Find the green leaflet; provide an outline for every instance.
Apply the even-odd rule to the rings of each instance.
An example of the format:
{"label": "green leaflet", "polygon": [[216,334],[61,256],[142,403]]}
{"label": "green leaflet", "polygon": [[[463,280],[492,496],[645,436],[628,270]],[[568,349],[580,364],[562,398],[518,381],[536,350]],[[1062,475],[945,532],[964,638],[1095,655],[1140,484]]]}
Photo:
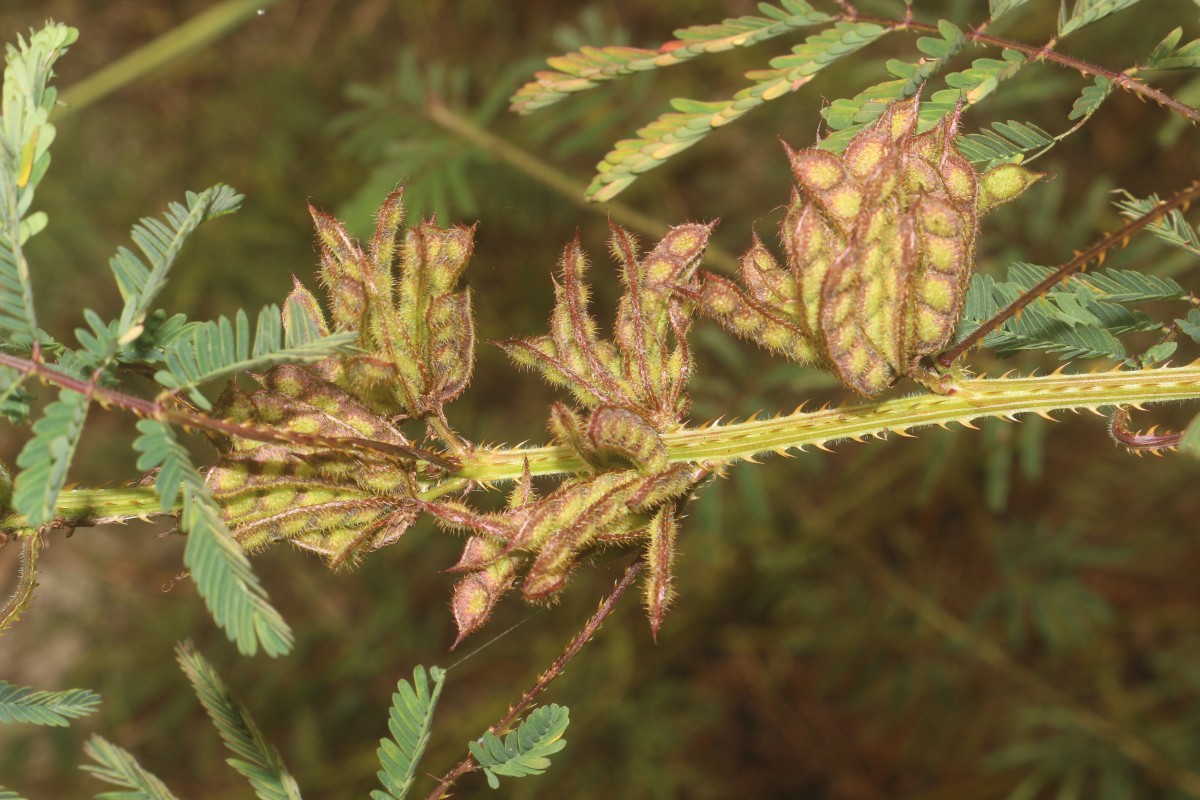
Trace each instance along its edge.
{"label": "green leaflet", "polygon": [[[893,59],[887,61],[886,68],[896,79],[867,88],[851,99],[838,99],[820,111],[832,130],[841,131],[856,125],[855,131],[878,118],[890,103],[914,97],[925,83],[955,57],[966,43],[966,39],[959,27],[940,19],[938,28],[942,38],[920,37],[916,44],[923,57],[916,63],[908,63]],[[838,137],[832,141],[827,149],[848,143],[848,138]],[[930,113],[935,109],[927,104]]]}
{"label": "green leaflet", "polygon": [[6,681],[0,680],[0,723],[24,723],[46,726],[67,726],[72,719],[77,719],[95,712],[101,699],[99,695],[89,690],[77,689],[65,691],[36,691],[29,687],[18,687]]}
{"label": "green leaflet", "polygon": [[1172,69],[1194,69],[1200,67],[1200,39],[1194,40],[1182,46],[1178,46],[1182,36],[1182,28],[1176,26],[1156,47],[1149,57],[1146,68],[1167,70]]}
{"label": "green leaflet", "polygon": [[226,686],[209,662],[185,644],[178,647],[176,651],[178,661],[226,745],[238,757],[228,760],[229,764],[248,780],[261,800],[300,800],[300,791],[294,779],[288,772],[277,750],[266,742],[244,705],[230,693]]}
{"label": "green leaflet", "polygon": [[1010,120],[1006,123],[992,122],[992,131],[985,130],[980,133],[961,136],[956,143],[957,150],[981,170],[989,170],[1004,163],[1022,163],[1030,151],[1039,150],[1035,155],[1039,155],[1055,143],[1058,139],[1034,124]]}
{"label": "green leaflet", "polygon": [[1026,4],[1029,0],[989,0],[989,14],[992,20],[996,20],[1001,16]]}
{"label": "green leaflet", "polygon": [[1067,14],[1067,5],[1066,0],[1060,0],[1060,10],[1058,26],[1058,35],[1062,37],[1067,35],[1112,14],[1135,5],[1140,0],[1075,0],[1071,13]]}
{"label": "green leaflet", "polygon": [[141,434],[133,446],[140,454],[137,465],[142,470],[160,469],[154,482],[165,512],[172,510],[177,502],[182,501],[181,528],[189,535],[183,559],[198,590],[216,621],[243,654],[253,655],[260,645],[268,655],[277,656],[289,652],[292,646],[292,634],[286,623],[269,603],[266,593],[252,571],[248,560],[222,520],[220,510],[171,427],[157,420],[145,419],[136,424]]}
{"label": "green leaflet", "polygon": [[55,137],[55,128],[47,121],[57,98],[57,90],[50,86],[54,65],[79,35],[75,29],[52,22],[26,39],[18,35],[16,46],[7,43],[3,88],[3,116],[0,120],[0,214],[4,220],[0,227],[0,329],[6,329],[19,344],[27,346],[36,339],[38,330],[29,271],[23,247],[27,240],[46,226],[45,213],[29,214],[35,190],[50,165],[49,148]]}
{"label": "green leaflet", "polygon": [[[1200,257],[1200,238],[1195,227],[1187,220],[1181,209],[1173,209],[1167,216],[1150,224],[1148,230],[1160,240]],[[1123,216],[1130,219],[1136,219],[1151,212],[1160,201],[1156,194],[1152,194],[1145,198],[1138,198],[1124,190],[1120,190],[1125,199],[1113,201]]]}
{"label": "green leaflet", "polygon": [[[998,355],[1005,356],[1024,350],[1045,350],[1058,353],[1062,359],[1104,357],[1123,360],[1127,354],[1117,336],[1134,331],[1156,330],[1161,325],[1141,312],[1128,309],[1123,304],[1150,300],[1179,299],[1186,293],[1173,281],[1133,271],[1101,270],[1090,274],[1071,276],[1063,287],[1057,287],[1028,306],[1019,317],[1010,320],[1000,329],[984,338],[982,345],[996,349]],[[979,274],[973,278],[955,340],[960,340],[1004,307],[1052,273],[1050,268],[1018,262],[1009,267],[1009,282],[998,284],[989,276]]]}
{"label": "green leaflet", "polygon": [[542,774],[550,764],[549,756],[562,750],[567,742],[561,738],[569,724],[569,711],[567,707],[552,704],[536,708],[519,726],[517,731],[509,733],[503,741],[490,731],[484,733],[478,742],[470,742],[469,747],[472,754],[484,770],[489,786],[494,789],[500,788],[498,776],[517,777]]}
{"label": "green leaflet", "polygon": [[642,173],[659,166],[672,156],[693,145],[717,128],[726,125],[756,107],[795,91],[826,66],[868,45],[887,33],[889,29],[870,22],[839,22],[831,28],[809,37],[789,54],[771,59],[770,69],[751,71],[745,76],[753,82],[726,101],[710,102],[676,99],[672,101],[673,112],[664,114],[637,132],[637,138],[619,141],[605,157],[585,194],[593,201],[608,201],[626,188]]}
{"label": "green leaflet", "polygon": [[114,335],[117,342],[126,344],[139,336],[150,306],[163,287],[167,276],[184,244],[201,224],[209,219],[236,212],[243,198],[227,185],[219,184],[198,194],[191,192],[186,193],[186,206],[174,202],[169,205],[163,221],[150,217],[144,218],[132,228],[131,237],[149,265],[127,248],[121,246],[110,262],[110,267],[125,303]]}
{"label": "green leaflet", "polygon": [[84,753],[99,765],[85,765],[80,768],[101,780],[128,790],[121,792],[107,792],[97,795],[97,800],[178,800],[160,779],[140,766],[129,752],[94,734],[84,745]]}
{"label": "green leaflet", "polygon": [[62,389],[57,400],[47,406],[42,416],[33,425],[34,437],[27,441],[16,461],[21,470],[15,480],[12,502],[15,510],[26,515],[29,526],[36,527],[45,524],[54,518],[56,500],[66,481],[67,473],[81,434],[90,403],[89,396],[67,389]]}
{"label": "green leaflet", "polygon": [[[181,337],[166,348],[164,355],[166,368],[157,372],[154,378],[162,385],[175,391],[186,392],[191,400],[206,411],[213,406],[197,389],[199,385],[240,372],[259,371],[284,363],[311,363],[350,350],[358,335],[352,331],[322,336],[314,324],[301,324],[288,329],[285,336],[281,313],[277,306],[269,305],[260,310],[252,341],[247,314],[239,309],[232,324],[224,315],[216,321],[204,322],[194,327],[190,336]],[[292,316],[299,321],[308,321],[307,314],[297,313]]]}
{"label": "green leaflet", "polygon": [[548,59],[548,65],[554,70],[537,72],[534,80],[521,87],[510,99],[512,110],[525,115],[557,102],[572,93],[583,91],[618,77],[681,63],[703,54],[721,52],[736,47],[747,47],[790,32],[798,28],[822,24],[832,19],[829,15],[816,11],[804,0],[783,0],[778,7],[760,2],[759,9],[765,17],[745,16],[723,20],[720,24],[695,26],[674,31],[678,39],[657,49],[622,47],[586,47],[579,51]]}
{"label": "green leaflet", "polygon": [[382,739],[377,752],[381,767],[377,775],[385,790],[372,790],[371,800],[403,800],[411,788],[417,766],[428,743],[433,712],[440,696],[445,678],[445,671],[437,667],[430,667],[427,677],[425,667],[419,666],[414,669],[412,684],[400,679],[397,684],[397,691],[393,694],[388,726],[392,739]]}
{"label": "green leaflet", "polygon": [[1074,103],[1068,118],[1072,120],[1085,120],[1097,111],[1099,107],[1111,93],[1113,89],[1112,83],[1106,78],[1102,76],[1096,76],[1092,85],[1085,87],[1080,96]]}
{"label": "green leaflet", "polygon": [[25,422],[29,418],[32,395],[24,389],[22,384],[26,378],[20,371],[3,365],[0,369],[0,416],[4,416],[11,423],[15,425]]}

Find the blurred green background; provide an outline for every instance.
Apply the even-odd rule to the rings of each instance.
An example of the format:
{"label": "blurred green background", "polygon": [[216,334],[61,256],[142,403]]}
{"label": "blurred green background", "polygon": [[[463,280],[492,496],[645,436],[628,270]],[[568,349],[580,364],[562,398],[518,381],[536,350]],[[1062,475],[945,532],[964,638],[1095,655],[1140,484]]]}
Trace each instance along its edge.
{"label": "blurred green background", "polygon": [[[505,797],[652,798],[1102,798],[1195,796],[1200,760],[1200,464],[1181,457],[1135,460],[1111,443],[1100,418],[1072,417],[925,434],[732,469],[691,506],[681,534],[677,603],[655,644],[632,595],[543,700],[571,706],[570,744],[544,777],[504,782]],[[429,121],[422,110],[432,98],[582,185],[609,146],[664,110],[668,98],[724,99],[793,38],[612,84],[525,119],[504,112],[504,99],[550,56],[586,44],[658,45],[676,28],[755,11],[751,2],[496,3],[485,0],[279,0],[226,36],[61,119],[53,164],[37,199],[52,225],[31,247],[43,325],[68,338],[83,304],[111,314],[120,302],[105,263],[135,220],[213,182],[228,182],[247,195],[243,212],[208,225],[184,253],[163,304],[198,319],[283,299],[293,272],[312,287],[316,259],[305,201],[340,214],[361,234],[383,194],[407,177],[412,216],[437,212],[441,221],[481,221],[468,281],[474,291],[481,340],[540,332],[550,311],[554,262],[577,229],[593,258],[598,318],[609,319],[620,288],[605,267],[605,209],[581,207]],[[424,771],[443,773],[557,654],[620,573],[624,557],[581,571],[558,606],[533,612],[513,599],[458,653],[447,603],[459,542],[423,523],[353,572],[331,575],[317,559],[282,548],[255,559],[256,569],[299,637],[295,653],[281,660],[240,658],[214,627],[187,582],[162,591],[180,569],[182,542],[146,524],[52,537],[33,610],[0,644],[0,676],[40,688],[92,687],[105,697],[101,713],[63,730],[0,730],[0,782],[35,799],[91,796],[100,786],[77,770],[82,738],[96,730],[130,750],[185,798],[249,797],[171,657],[175,642],[192,637],[250,708],[311,799],[364,797],[375,784],[375,755],[393,685],[417,663],[447,665],[517,622],[533,619],[450,671]],[[998,276],[1015,257],[1053,266],[1119,223],[1108,192],[1167,193],[1198,176],[1197,134],[1162,110],[1116,93],[1086,128],[1040,162],[1058,176],[986,220],[979,267]],[[753,226],[770,242],[791,180],[777,138],[805,147],[817,139],[820,104],[886,79],[885,58],[913,58],[912,36],[894,35],[828,70],[797,94],[772,103],[645,176],[617,199],[661,224],[721,217],[715,244],[733,254],[747,247]],[[82,31],[58,72],[65,89],[214,5],[206,2],[7,0],[0,9],[4,41],[51,16]],[[696,328],[695,420],[842,399],[828,376],[770,361],[706,323]],[[555,395],[484,345],[472,387],[449,411],[457,428],[480,442],[544,441],[544,407]],[[1064,42],[1063,51],[1122,70],[1144,57],[1173,26],[1200,36],[1191,0],[1146,0]],[[1084,80],[1054,66],[1035,66],[966,118],[966,130],[1014,117],[1059,133]],[[130,418],[97,411],[73,478],[89,486],[134,480]],[[1193,264],[1150,242],[1136,242],[1116,260],[1199,286]],[[1048,39],[1059,4],[1038,0],[992,32],[1033,43]],[[984,3],[916,0],[918,19],[981,23]],[[1154,83],[1197,106],[1200,86],[1185,74],[1163,74]],[[1053,358],[976,359],[981,371],[1053,365]],[[1195,410],[1169,407],[1136,418],[1179,428]],[[457,797],[492,796],[477,774],[459,783]],[[1133,741],[1157,755],[1157,772],[1129,760]],[[5,548],[0,589],[12,584],[14,548]],[[5,432],[0,457],[11,463],[22,441]],[[860,5],[894,14],[903,4],[881,0]]]}

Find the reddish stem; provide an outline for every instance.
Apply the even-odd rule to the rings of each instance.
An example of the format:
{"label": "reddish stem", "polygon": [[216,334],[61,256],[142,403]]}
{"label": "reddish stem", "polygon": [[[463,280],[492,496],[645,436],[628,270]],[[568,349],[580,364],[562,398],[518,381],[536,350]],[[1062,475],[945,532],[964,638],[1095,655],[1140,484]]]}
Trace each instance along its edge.
{"label": "reddish stem", "polygon": [[960,356],[975,346],[987,335],[998,328],[1035,300],[1072,275],[1087,268],[1091,262],[1102,263],[1107,252],[1120,245],[1126,244],[1131,236],[1163,218],[1173,211],[1185,207],[1200,196],[1200,180],[1168,199],[1161,202],[1145,214],[1129,222],[1114,232],[1107,234],[1089,248],[1079,253],[1029,290],[1016,299],[956,345],[943,353],[937,359],[938,365],[946,369]]}
{"label": "reddish stem", "polygon": [[[642,558],[638,557],[628,566],[610,594],[602,601],[599,607],[580,632],[572,639],[563,652],[510,709],[504,717],[488,729],[497,734],[510,728],[532,703],[565,668],[568,664],[591,639],[614,609],[617,602],[638,576],[643,566]],[[446,796],[446,792],[459,777],[477,768],[474,756],[468,755],[443,777],[433,792],[428,796],[428,800],[439,800]]]}

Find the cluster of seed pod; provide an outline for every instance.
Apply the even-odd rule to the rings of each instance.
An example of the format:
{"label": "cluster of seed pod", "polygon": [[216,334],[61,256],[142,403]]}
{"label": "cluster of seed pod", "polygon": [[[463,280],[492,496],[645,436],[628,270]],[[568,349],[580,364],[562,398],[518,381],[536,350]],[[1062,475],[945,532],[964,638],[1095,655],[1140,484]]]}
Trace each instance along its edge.
{"label": "cluster of seed pod", "polygon": [[[443,406],[464,391],[473,370],[475,332],[468,292],[454,290],[473,250],[473,229],[459,226],[444,229],[426,221],[404,228],[403,190],[396,190],[380,206],[375,237],[365,251],[335,218],[311,208],[322,257],[321,280],[328,291],[332,328],[357,330],[356,351],[308,366],[282,365],[254,377],[260,386],[249,392],[230,385],[215,411],[236,424],[286,431],[296,444],[271,444],[234,437],[220,442],[222,454],[207,478],[231,528],[245,548],[256,548],[280,540],[322,554],[335,566],[396,541],[421,513],[415,498],[421,466],[412,459],[387,457],[379,451],[389,445],[399,454],[414,447],[396,425],[398,420],[443,417]],[[286,306],[285,327],[304,326],[323,334],[331,328],[317,298],[297,282]],[[374,451],[343,451],[327,447],[329,440],[372,442]]]}
{"label": "cluster of seed pod", "polygon": [[980,176],[954,146],[959,112],[945,116],[928,131],[918,132],[920,104],[917,98],[891,105],[876,121],[858,134],[840,155],[818,148],[787,152],[797,185],[780,227],[788,265],[782,268],[757,238],[739,265],[744,288],[720,276],[705,273],[699,297],[702,308],[733,332],[793,360],[829,369],[848,387],[868,397],[880,393],[902,376],[918,373],[921,359],[942,349],[953,334],[974,268],[975,243],[981,215],[1016,197],[1044,175],[1015,164],[1005,164]]}
{"label": "cluster of seed pod", "polygon": [[537,371],[551,383],[569,388],[580,409],[557,403],[552,406],[549,427],[554,439],[577,454],[585,468],[543,497],[536,496],[527,480],[512,493],[507,511],[484,515],[459,502],[426,503],[427,510],[446,526],[474,532],[456,569],[466,574],[455,589],[452,605],[461,638],[483,625],[499,598],[516,582],[518,571],[523,569],[522,595],[533,601],[552,599],[563,587],[581,560],[601,548],[618,545],[642,545],[647,565],[644,598],[653,631],[657,631],[674,594],[672,584],[677,508],[706,473],[698,465],[669,464],[661,434],[681,428],[689,403],[684,387],[693,367],[687,336],[693,306],[675,288],[694,287],[695,271],[712,229],[711,225],[689,224],[674,228],[648,253],[641,255],[636,238],[620,227],[612,226],[610,245],[619,263],[625,291],[618,308],[611,342],[600,338],[588,309],[587,260],[577,240],[565,248],[549,334],[499,343],[517,364]]}

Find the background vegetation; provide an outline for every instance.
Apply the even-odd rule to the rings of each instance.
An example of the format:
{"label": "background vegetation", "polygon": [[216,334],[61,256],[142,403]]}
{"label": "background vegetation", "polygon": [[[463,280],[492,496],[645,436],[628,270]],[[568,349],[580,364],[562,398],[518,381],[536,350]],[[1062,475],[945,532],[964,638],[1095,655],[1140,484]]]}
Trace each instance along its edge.
{"label": "background vegetation", "polygon": [[[653,646],[640,610],[628,601],[546,698],[571,707],[571,742],[545,779],[506,784],[510,796],[612,797],[614,777],[627,797],[1002,798],[1039,773],[1066,796],[1176,796],[1190,779],[1173,772],[1150,779],[1120,754],[1125,733],[1147,739],[1178,764],[1200,763],[1200,599],[1195,462],[1180,458],[1134,460],[1110,443],[1098,418],[924,434],[740,469],[689,509],[677,572],[681,598]],[[540,332],[552,301],[548,273],[576,228],[596,258],[597,304],[611,303],[619,291],[600,260],[607,223],[429,121],[424,104],[434,96],[582,184],[612,142],[659,113],[670,96],[728,97],[763,54],[736,52],[591,93],[526,119],[504,114],[504,98],[549,56],[587,43],[657,45],[676,27],[753,11],[752,3],[523,2],[520,9],[481,0],[281,0],[225,38],[60,121],[54,165],[38,195],[54,229],[31,245],[46,328],[68,330],[79,304],[108,312],[119,306],[103,263],[136,220],[189,190],[226,180],[248,196],[238,217],[213,223],[186,249],[163,304],[201,318],[283,299],[293,273],[311,285],[316,260],[306,198],[364,230],[384,192],[408,175],[414,200],[446,221],[482,220],[468,279],[476,294],[481,339]],[[105,698],[100,713],[67,729],[4,732],[0,776],[32,797],[89,797],[97,785],[75,768],[85,734],[100,730],[189,797],[245,796],[234,773],[215,769],[221,748],[171,656],[178,639],[193,637],[284,754],[309,798],[363,797],[375,782],[375,747],[393,685],[417,663],[450,665],[454,626],[446,605],[458,542],[424,524],[350,573],[330,574],[317,559],[278,548],[254,565],[299,640],[288,659],[239,658],[185,587],[163,594],[179,567],[182,544],[145,526],[83,530],[46,551],[38,603],[0,644],[0,675],[17,684],[92,687]],[[1200,173],[1196,134],[1160,110],[1117,92],[1084,131],[1039,163],[1058,177],[985,221],[979,267],[998,276],[1013,257],[1053,264],[1119,223],[1108,193],[1118,185],[1139,196],[1176,187]],[[771,236],[791,180],[776,135],[797,146],[816,140],[821,98],[846,97],[885,78],[881,60],[912,48],[895,36],[645,176],[619,200],[665,223],[722,217],[714,242],[731,253],[747,247],[751,225]],[[489,627],[495,633],[537,616],[449,673],[425,767],[440,771],[557,654],[619,572],[616,564],[581,573],[562,604],[540,612],[506,601]],[[63,88],[198,14],[208,3],[17,0],[0,9],[4,39],[52,17],[79,27],[82,36],[58,71]],[[827,375],[778,364],[706,324],[695,331],[702,368],[692,417],[739,416],[844,396]],[[475,439],[543,440],[547,389],[484,348],[471,392],[453,409],[455,425]],[[1200,34],[1193,2],[1150,0],[1081,32],[1064,50],[1121,69],[1144,57],[1173,26],[1183,24],[1185,42]],[[968,123],[968,130],[1011,115],[1060,131],[1080,85],[1076,75],[1039,65]],[[124,446],[133,421],[116,413],[94,419],[74,478],[91,484],[137,477]],[[1119,261],[1196,285],[1191,263],[1147,242],[1135,242]],[[1006,24],[1005,35],[1038,43],[1052,31],[1058,4],[1037,0]],[[922,19],[980,20],[981,3],[917,0]],[[1200,89],[1184,72],[1155,83],[1198,105]],[[1194,409],[1164,409],[1154,419],[1179,428]],[[460,797],[489,792],[475,776],[458,786]],[[1011,364],[1027,370],[1054,357],[1025,356]],[[4,440],[0,458],[11,463],[20,442]],[[1112,727],[1090,730],[1084,710]],[[15,553],[0,550],[6,581]],[[898,2],[861,3],[895,13]]]}

